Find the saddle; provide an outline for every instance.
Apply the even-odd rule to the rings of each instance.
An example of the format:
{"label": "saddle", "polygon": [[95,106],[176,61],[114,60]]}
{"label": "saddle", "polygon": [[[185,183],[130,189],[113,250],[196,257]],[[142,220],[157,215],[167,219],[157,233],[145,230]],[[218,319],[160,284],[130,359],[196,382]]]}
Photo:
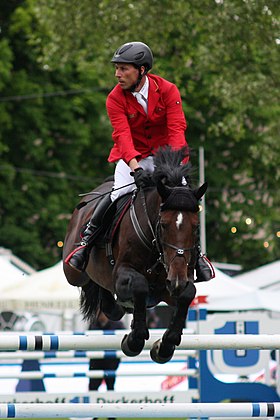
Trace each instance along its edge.
{"label": "saddle", "polygon": [[132,193],[128,193],[120,197],[109,206],[105,212],[103,216],[101,225],[96,239],[95,246],[102,247],[106,249],[106,254],[110,263],[113,267],[115,261],[114,260],[112,249],[114,239],[120,225],[121,221],[126,213],[130,206],[131,201],[132,197]]}

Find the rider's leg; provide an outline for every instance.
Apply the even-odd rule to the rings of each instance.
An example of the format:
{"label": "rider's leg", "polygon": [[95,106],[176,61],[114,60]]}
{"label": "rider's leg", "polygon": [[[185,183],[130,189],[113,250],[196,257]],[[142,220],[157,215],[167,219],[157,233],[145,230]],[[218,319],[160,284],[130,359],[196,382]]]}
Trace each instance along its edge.
{"label": "rider's leg", "polygon": [[[134,177],[130,176],[131,170],[129,167],[123,160],[119,160],[116,165],[114,177],[114,186],[112,191],[111,196],[112,201],[115,201],[119,197],[136,189],[136,186],[134,182]],[[149,170],[147,171],[153,172],[154,168],[152,155],[146,158],[139,161],[139,165],[145,170]]]}
{"label": "rider's leg", "polygon": [[[117,164],[115,169],[113,190],[109,196],[109,194],[105,196],[100,200],[95,209],[92,217],[85,230],[81,241],[77,248],[69,254],[65,260],[65,262],[78,271],[85,271],[88,262],[90,251],[93,245],[102,223],[103,216],[109,205],[119,197],[129,192],[132,192],[136,187],[134,183],[134,179],[130,174],[131,171],[128,165],[121,159]],[[142,160],[139,164],[145,169],[153,169],[153,161],[151,156]],[[126,186],[131,183],[133,185]]]}
{"label": "rider's leg", "polygon": [[92,247],[100,228],[102,224],[102,220],[105,212],[111,203],[110,194],[107,194],[100,200],[95,209],[92,216],[83,233],[83,236],[81,241],[77,248],[72,252],[71,252],[65,260],[65,262],[78,271],[84,271],[87,265],[89,257],[90,251]]}
{"label": "rider's leg", "polygon": [[195,282],[201,282],[208,281],[214,278],[215,276],[215,272],[213,267],[210,261],[206,256],[202,254],[200,247],[198,244],[197,249],[197,253],[195,269],[196,271],[196,278]]}

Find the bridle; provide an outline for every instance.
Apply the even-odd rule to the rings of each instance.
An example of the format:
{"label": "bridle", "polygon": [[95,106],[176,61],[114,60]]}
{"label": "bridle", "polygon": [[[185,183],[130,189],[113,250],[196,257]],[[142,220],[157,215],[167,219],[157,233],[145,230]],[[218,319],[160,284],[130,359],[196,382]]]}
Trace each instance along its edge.
{"label": "bridle", "polygon": [[196,247],[196,244],[189,248],[181,248],[169,243],[161,241],[160,226],[160,218],[161,212],[160,210],[155,226],[155,230],[153,227],[148,214],[144,192],[141,187],[139,192],[144,210],[147,218],[149,228],[153,238],[151,242],[150,238],[149,240],[140,225],[136,214],[134,205],[134,201],[136,197],[136,191],[134,192],[131,203],[130,210],[130,216],[132,224],[137,235],[141,242],[148,250],[152,252],[156,249],[158,256],[156,264],[152,267],[147,270],[148,272],[152,272],[153,268],[159,264],[163,265],[166,271],[168,271],[168,266],[165,261],[163,247],[168,247],[175,250],[176,252],[169,264],[173,262],[176,257],[182,257],[186,260],[186,264],[188,267],[191,260],[191,257],[188,262],[185,253],[194,251]]}
{"label": "bridle", "polygon": [[[164,256],[163,247],[167,247],[175,250],[176,252],[169,264],[173,262],[176,257],[183,257],[185,260],[187,266],[189,266],[189,261],[190,263],[191,257],[188,262],[185,253],[188,252],[192,252],[196,249],[196,245],[191,246],[193,247],[184,248],[178,247],[175,245],[171,244],[167,242],[161,241],[160,236],[160,212],[159,215],[156,226],[156,233],[158,244],[160,244],[161,248],[161,252],[163,260],[164,260]],[[166,266],[167,266],[165,262],[164,264]]]}
{"label": "bridle", "polygon": [[176,246],[165,242],[161,242],[162,245],[166,247],[168,247],[175,250],[176,252],[174,256],[170,262],[170,264],[173,262],[176,257],[183,257],[185,260],[188,267],[189,263],[187,260],[186,255],[185,257],[185,252],[191,252],[195,249],[195,245],[189,248],[182,248],[176,247]]}

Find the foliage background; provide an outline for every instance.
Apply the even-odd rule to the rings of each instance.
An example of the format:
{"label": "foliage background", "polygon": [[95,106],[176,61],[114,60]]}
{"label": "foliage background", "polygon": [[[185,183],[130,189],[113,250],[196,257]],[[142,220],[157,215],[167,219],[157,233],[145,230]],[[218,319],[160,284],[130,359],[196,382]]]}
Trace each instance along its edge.
{"label": "foliage background", "polygon": [[[206,198],[207,248],[209,257],[215,261],[242,264],[246,270],[279,258],[279,181],[280,177],[279,140],[279,2],[275,0],[168,0],[119,1],[100,0],[2,0],[0,15],[1,36],[0,41],[0,245],[12,249],[14,253],[38,269],[51,265],[61,257],[61,249],[57,247],[57,241],[63,240],[68,220],[80,193],[92,189],[106,176],[113,172],[113,167],[106,162],[112,144],[111,129],[105,110],[106,96],[115,83],[110,60],[115,48],[129,40],[141,40],[151,46],[155,57],[154,72],[176,83],[180,89],[188,124],[187,138],[192,150],[192,164],[198,168],[198,148],[204,146],[206,176],[209,186]],[[236,227],[237,233],[231,233],[231,227]]]}

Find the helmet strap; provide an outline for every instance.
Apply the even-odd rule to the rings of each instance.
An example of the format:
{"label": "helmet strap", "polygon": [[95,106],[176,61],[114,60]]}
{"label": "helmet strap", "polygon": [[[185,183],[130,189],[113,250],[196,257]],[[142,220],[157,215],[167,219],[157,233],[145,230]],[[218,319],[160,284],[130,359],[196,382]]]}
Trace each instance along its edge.
{"label": "helmet strap", "polygon": [[142,80],[143,76],[147,73],[146,68],[145,69],[142,75],[141,73],[141,69],[142,68],[138,67],[138,78],[135,84],[132,85],[129,90],[130,92],[134,92],[137,87],[138,87]]}

